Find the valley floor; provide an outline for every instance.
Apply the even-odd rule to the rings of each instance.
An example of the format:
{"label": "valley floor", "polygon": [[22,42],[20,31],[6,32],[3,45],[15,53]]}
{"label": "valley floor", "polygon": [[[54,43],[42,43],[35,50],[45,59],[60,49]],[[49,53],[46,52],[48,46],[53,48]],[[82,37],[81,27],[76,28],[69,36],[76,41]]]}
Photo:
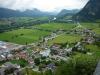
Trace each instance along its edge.
{"label": "valley floor", "polygon": [[[16,43],[23,46],[21,48],[17,49],[14,48],[12,51],[6,52],[4,53],[0,52],[0,58],[4,57],[3,63],[2,61],[0,61],[0,65],[1,65],[5,62],[11,62],[12,64],[16,64],[18,65],[17,68],[20,64],[20,70],[21,68],[23,72],[28,75],[63,75],[64,72],[64,75],[78,75],[76,74],[83,75],[89,75],[93,73],[97,63],[100,59],[100,32],[100,28],[98,23],[80,23],[80,25],[75,24],[71,23],[49,23],[45,24],[42,24],[24,28],[21,28],[19,29],[6,32],[0,33],[0,39],[1,41],[10,42]],[[1,42],[0,46],[4,47],[2,43]],[[5,53],[7,53],[7,55],[5,58]],[[10,57],[7,56],[11,55],[10,56]],[[54,73],[56,74],[53,74]]]}

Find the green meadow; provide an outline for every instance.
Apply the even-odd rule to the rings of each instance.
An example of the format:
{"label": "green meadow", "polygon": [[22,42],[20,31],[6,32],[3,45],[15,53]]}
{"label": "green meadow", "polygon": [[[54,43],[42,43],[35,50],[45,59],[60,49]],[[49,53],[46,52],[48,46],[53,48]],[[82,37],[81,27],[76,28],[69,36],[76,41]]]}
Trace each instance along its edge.
{"label": "green meadow", "polygon": [[80,40],[82,37],[78,35],[65,34],[62,34],[60,35],[54,39],[49,41],[48,44],[48,45],[52,45],[54,43],[74,43],[80,41]]}
{"label": "green meadow", "polygon": [[27,29],[17,29],[19,30],[14,30],[6,32],[0,34],[0,40],[11,42],[21,44],[32,43],[37,41],[42,37],[50,34],[50,32],[37,30]]}
{"label": "green meadow", "polygon": [[71,23],[45,23],[47,24],[43,24],[34,26],[32,27],[37,27],[37,28],[49,30],[53,31],[63,29],[63,30],[67,30],[71,29],[75,27],[75,24]]}
{"label": "green meadow", "polygon": [[[48,24],[44,24],[32,26],[32,28],[30,29],[26,29],[22,28],[24,29],[19,29],[6,32],[0,33],[0,40],[3,41],[12,42],[13,43],[24,44],[29,43],[27,44],[39,41],[42,37],[49,35],[50,35],[51,32],[47,31],[45,31],[45,28],[47,30],[56,31],[54,30],[64,29],[68,30],[76,26],[73,24],[67,23],[69,24],[65,23],[46,23]],[[35,27],[39,28],[44,29],[44,30],[33,29],[35,28],[33,27]]]}
{"label": "green meadow", "polygon": [[[0,39],[1,41],[5,41],[19,44],[28,44],[39,41],[42,37],[52,34],[50,33],[57,30],[63,29],[61,30],[70,30],[76,27],[77,25],[78,24],[70,23],[45,23],[47,24],[42,24],[33,26],[29,29],[23,29],[25,28],[19,29],[18,29],[6,32],[0,33]],[[61,35],[57,37],[53,40],[48,42],[49,46],[50,45],[54,43],[63,43],[68,42],[72,43],[80,40],[81,38],[81,36],[77,35],[73,35],[61,34]],[[93,32],[94,31],[96,34],[100,34],[100,30],[99,23],[81,23],[81,24],[85,29],[85,27],[87,28],[91,28]],[[43,30],[33,29],[36,28],[42,29]],[[51,32],[47,31],[45,30],[50,30]]]}

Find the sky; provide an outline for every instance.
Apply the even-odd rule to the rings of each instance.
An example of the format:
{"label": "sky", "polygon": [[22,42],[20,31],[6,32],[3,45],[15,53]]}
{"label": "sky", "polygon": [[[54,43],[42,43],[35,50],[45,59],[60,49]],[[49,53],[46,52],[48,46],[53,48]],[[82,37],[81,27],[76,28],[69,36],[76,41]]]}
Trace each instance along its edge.
{"label": "sky", "polygon": [[19,10],[23,10],[36,8],[43,11],[55,11],[63,9],[79,9],[83,8],[88,1],[89,0],[0,0],[0,7],[11,8],[9,9]]}

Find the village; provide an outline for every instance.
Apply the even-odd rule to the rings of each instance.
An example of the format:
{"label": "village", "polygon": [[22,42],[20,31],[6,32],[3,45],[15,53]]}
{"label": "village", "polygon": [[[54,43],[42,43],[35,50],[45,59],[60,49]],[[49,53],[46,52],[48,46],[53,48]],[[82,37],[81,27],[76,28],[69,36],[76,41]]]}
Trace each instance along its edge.
{"label": "village", "polygon": [[[21,71],[22,69],[27,67],[33,69],[31,70],[36,71],[40,72],[43,71],[43,72],[49,69],[53,71],[55,70],[57,65],[54,63],[62,61],[67,61],[71,58],[70,57],[73,53],[75,51],[81,52],[85,54],[91,55],[94,54],[88,51],[90,50],[85,49],[84,45],[86,44],[90,44],[95,43],[93,42],[100,40],[97,38],[93,38],[98,35],[95,34],[95,33],[88,29],[84,28],[79,24],[78,26],[68,31],[63,30],[61,29],[56,32],[52,32],[51,35],[47,36],[43,38],[38,42],[26,45],[21,45],[7,42],[1,41],[0,42],[0,62],[4,61],[6,63],[3,63],[0,67],[0,75],[4,75],[6,70],[8,70],[12,68],[16,68],[14,70],[14,74],[17,75],[17,73],[21,73]],[[82,39],[80,41],[73,43],[70,44],[66,42],[67,43],[62,44],[56,43],[52,44],[51,46],[47,45],[48,41],[52,40],[62,34],[64,33],[67,34],[77,34],[82,36]],[[19,59],[24,59],[28,64],[24,66],[20,66],[22,65],[15,63],[17,64],[14,64],[9,61],[14,60],[21,60]],[[18,74],[21,75],[23,74]]]}

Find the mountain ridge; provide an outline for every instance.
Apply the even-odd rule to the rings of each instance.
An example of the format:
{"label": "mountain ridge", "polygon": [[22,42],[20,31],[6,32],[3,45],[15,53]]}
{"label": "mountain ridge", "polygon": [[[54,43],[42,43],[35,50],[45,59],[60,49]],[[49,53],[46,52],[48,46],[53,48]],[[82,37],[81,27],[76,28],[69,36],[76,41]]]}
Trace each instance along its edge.
{"label": "mountain ridge", "polygon": [[44,12],[41,11],[35,8],[36,9],[30,10],[21,11],[17,10],[14,10],[6,8],[0,8],[0,18],[4,18],[15,17],[36,17],[49,16],[54,15],[52,13]]}
{"label": "mountain ridge", "polygon": [[100,0],[89,0],[87,4],[85,6],[80,12],[73,16],[74,19],[80,21],[93,21],[99,19],[100,19],[100,13],[99,15],[100,11]]}
{"label": "mountain ridge", "polygon": [[67,16],[71,16],[77,14],[75,13],[79,12],[79,9],[73,9],[71,10],[63,9],[57,14],[57,18],[63,18]]}

